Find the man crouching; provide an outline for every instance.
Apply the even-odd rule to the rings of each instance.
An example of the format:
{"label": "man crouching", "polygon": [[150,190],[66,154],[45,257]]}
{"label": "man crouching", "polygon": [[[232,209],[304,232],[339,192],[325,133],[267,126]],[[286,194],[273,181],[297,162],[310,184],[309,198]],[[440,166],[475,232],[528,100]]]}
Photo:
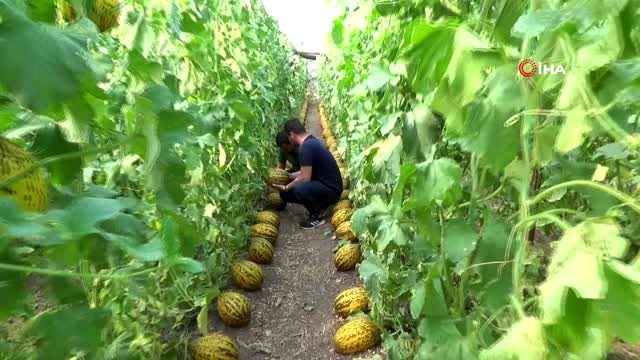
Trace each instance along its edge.
{"label": "man crouching", "polygon": [[293,181],[286,185],[272,185],[280,191],[281,197],[285,203],[289,202],[303,204],[309,213],[308,219],[300,223],[301,227],[307,229],[322,225],[325,221],[322,215],[324,209],[336,203],[339,199],[343,190],[342,179],[339,168],[335,159],[322,143],[312,135],[307,132],[303,124],[298,119],[294,118],[287,121],[284,128],[290,142],[299,146],[299,159],[300,171],[289,174]]}

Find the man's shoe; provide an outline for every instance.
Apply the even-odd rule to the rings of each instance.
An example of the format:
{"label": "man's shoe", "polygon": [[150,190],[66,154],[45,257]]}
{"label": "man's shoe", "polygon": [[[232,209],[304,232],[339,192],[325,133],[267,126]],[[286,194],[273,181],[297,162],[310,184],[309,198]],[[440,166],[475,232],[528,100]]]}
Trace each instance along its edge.
{"label": "man's shoe", "polygon": [[300,226],[305,229],[310,229],[325,224],[326,222],[321,216],[317,215],[315,216],[311,216],[306,220],[300,223]]}

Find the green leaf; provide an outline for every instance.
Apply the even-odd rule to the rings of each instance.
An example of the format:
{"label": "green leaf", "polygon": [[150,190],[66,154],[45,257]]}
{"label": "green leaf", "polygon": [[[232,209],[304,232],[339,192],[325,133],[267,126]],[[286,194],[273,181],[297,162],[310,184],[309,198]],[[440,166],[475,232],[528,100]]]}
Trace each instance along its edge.
{"label": "green leaf", "polygon": [[419,164],[417,169],[415,186],[413,190],[413,197],[420,203],[427,204],[433,201],[440,203],[449,204],[454,202],[461,197],[462,193],[461,183],[462,179],[462,170],[454,160],[446,158],[441,158],[429,163]]}
{"label": "green leaf", "polygon": [[628,343],[636,343],[640,342],[640,329],[636,324],[635,320],[640,316],[640,271],[624,263],[614,260],[608,260],[605,265],[604,270],[607,281],[607,294],[605,299],[602,303],[601,314],[609,319],[606,323],[612,327],[613,334]]}
{"label": "green leaf", "polygon": [[515,113],[521,110],[524,105],[523,101],[524,97],[520,95],[520,86],[514,79],[513,75],[504,68],[494,73],[493,77],[489,79],[485,85],[491,90],[484,99],[475,101],[469,106],[467,118],[464,123],[462,142],[463,147],[478,154],[489,167],[499,171],[515,159],[520,148],[519,124],[512,126],[505,126],[506,121]]}
{"label": "green leaf", "polygon": [[410,311],[413,319],[417,319],[421,316],[422,310],[425,304],[426,298],[426,291],[425,282],[419,281],[416,285],[412,291],[412,295],[410,305]]}
{"label": "green leaf", "polygon": [[180,270],[188,272],[194,274],[201,273],[205,271],[205,269],[202,263],[191,258],[184,257],[180,257],[180,258],[174,261],[174,263]]}
{"label": "green leaf", "polygon": [[389,72],[388,68],[376,64],[372,66],[369,77],[365,81],[365,85],[373,92],[378,90],[391,81],[395,77]]}
{"label": "green leaf", "polygon": [[46,279],[48,287],[51,292],[59,304],[81,304],[85,302],[87,298],[84,290],[77,281],[62,277],[51,276]]}
{"label": "green leaf", "polygon": [[[65,138],[57,124],[51,124],[51,125],[37,129],[30,152],[34,153],[40,159],[72,153],[76,153],[80,151],[80,146],[74,143],[68,142]],[[63,185],[67,185],[79,177],[82,171],[82,160],[80,155],[72,158],[68,158],[63,161],[58,161],[47,164],[48,176],[53,182]]]}
{"label": "green leaf", "polygon": [[618,142],[614,142],[602,146],[597,149],[595,154],[592,157],[594,160],[601,156],[606,159],[613,160],[622,160],[627,158],[631,155],[626,148],[622,143]]}
{"label": "green leaf", "polygon": [[374,172],[382,179],[384,183],[394,183],[400,171],[400,157],[402,149],[402,142],[400,136],[392,135],[380,141],[371,148],[377,150],[372,163]]}
{"label": "green leaf", "polygon": [[435,317],[433,318],[425,318],[421,320],[418,326],[418,332],[422,340],[422,344],[418,350],[415,358],[420,359],[446,360],[467,359],[472,360],[477,358],[477,354],[476,347],[470,338],[464,338],[451,318],[439,318]]}
{"label": "green leaf", "polygon": [[179,257],[180,253],[181,246],[180,241],[178,237],[178,227],[175,221],[171,218],[165,218],[162,223],[162,239],[164,244],[164,248],[167,255],[170,259]]}
{"label": "green leaf", "polygon": [[0,52],[3,56],[0,72],[0,84],[16,97],[23,106],[36,111],[46,111],[78,97],[84,89],[96,89],[95,76],[86,61],[88,55],[85,49],[87,38],[67,29],[61,30],[53,26],[33,22],[14,8],[9,1],[3,0],[0,4],[0,39]]}
{"label": "green leaf", "polygon": [[480,360],[494,360],[512,359],[523,360],[543,360],[547,359],[548,351],[543,326],[538,320],[532,317],[525,317],[512,326],[504,337],[488,349],[483,351],[480,355]]}
{"label": "green leaf", "polygon": [[540,306],[543,311],[542,320],[546,323],[554,322],[561,318],[564,312],[567,289],[572,288],[579,297],[586,299],[604,299],[606,292],[606,283],[602,261],[603,257],[619,258],[625,254],[628,246],[628,241],[620,236],[619,230],[616,225],[605,222],[586,221],[568,230],[558,242],[548,268],[548,275],[546,281],[540,285]]}
{"label": "green leaf", "polygon": [[40,22],[55,23],[56,17],[56,2],[51,0],[28,0],[28,3],[30,11],[31,19]]}
{"label": "green leaf", "polygon": [[380,258],[376,256],[367,256],[358,267],[358,272],[366,288],[376,292],[380,290],[383,285],[388,281],[389,275],[388,268],[382,263]]}
{"label": "green leaf", "polygon": [[[27,290],[26,286],[27,282],[26,273],[22,272],[1,270],[0,273],[0,293],[3,293],[0,297],[0,321],[6,320],[13,312],[21,309],[25,305],[25,301],[27,298]],[[16,261],[13,257],[8,255],[1,245],[0,247],[0,262],[7,264],[22,265]]]}
{"label": "green leaf", "polygon": [[51,221],[60,225],[61,229],[68,233],[66,236],[70,239],[78,239],[86,235],[93,234],[99,234],[103,232],[96,226],[101,222],[119,215],[122,211],[132,207],[130,201],[98,198],[80,198],[67,207],[63,210],[56,209],[51,211],[47,214],[47,218]]}
{"label": "green leaf", "polygon": [[444,23],[437,26],[433,26],[423,19],[414,20],[406,29],[403,44],[404,52],[403,56],[408,60],[407,67],[407,75],[414,91],[418,93],[426,93],[436,85],[441,80],[445,73],[452,55],[455,42],[455,36],[457,29],[456,25],[451,23]]}
{"label": "green leaf", "polygon": [[554,159],[554,144],[559,130],[557,126],[545,126],[545,127],[538,129],[534,132],[534,141],[533,158],[536,163],[541,166],[547,165],[550,161]]}
{"label": "green leaf", "polygon": [[444,228],[444,252],[446,257],[452,262],[456,263],[465,259],[468,255],[472,253],[476,246],[477,242],[479,236],[468,221],[461,219],[454,219],[447,222]]}
{"label": "green leaf", "polygon": [[339,45],[343,42],[344,34],[344,26],[342,20],[336,18],[333,22],[333,26],[331,32],[331,37],[334,43],[334,44]]}
{"label": "green leaf", "polygon": [[58,308],[52,311],[44,313],[35,318],[32,325],[28,331],[29,335],[38,339],[38,355],[37,359],[42,360],[67,358],[77,351],[81,351],[91,358],[96,356],[99,348],[103,345],[102,338],[102,332],[110,318],[110,312],[100,308],[89,309],[86,305],[75,305]]}
{"label": "green leaf", "polygon": [[480,279],[470,287],[479,295],[482,304],[487,307],[490,311],[495,311],[509,302],[509,295],[512,291],[512,284],[511,280],[512,272],[512,261],[515,251],[518,247],[519,239],[515,238],[510,244],[509,239],[510,227],[506,224],[494,214],[487,212],[484,216],[484,225],[481,233],[473,263]]}

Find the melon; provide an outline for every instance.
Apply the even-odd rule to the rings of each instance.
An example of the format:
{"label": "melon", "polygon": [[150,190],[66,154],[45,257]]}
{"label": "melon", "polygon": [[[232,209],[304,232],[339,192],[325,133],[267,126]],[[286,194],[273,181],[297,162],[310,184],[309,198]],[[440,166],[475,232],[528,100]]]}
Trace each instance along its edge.
{"label": "melon", "polygon": [[337,202],[334,206],[332,210],[332,214],[335,214],[338,210],[352,208],[352,203],[351,201],[347,199],[348,200],[341,200]]}
{"label": "melon", "polygon": [[273,254],[273,246],[268,240],[260,238],[252,238],[248,249],[249,257],[252,261],[258,264],[269,264],[272,262]]}
{"label": "melon", "polygon": [[262,223],[254,225],[250,228],[250,233],[252,237],[257,237],[265,239],[269,241],[274,245],[278,235],[278,229],[274,226],[269,224]]}
{"label": "melon", "polygon": [[232,262],[231,271],[231,276],[236,286],[242,289],[251,291],[260,289],[264,281],[264,275],[260,266],[252,261],[244,260],[236,260]]}
{"label": "melon", "polygon": [[190,350],[194,360],[237,360],[239,356],[238,347],[235,341],[230,337],[220,333],[213,333],[194,340],[190,345]]}
{"label": "melon", "polygon": [[12,197],[23,211],[37,212],[46,210],[48,205],[48,196],[47,185],[44,174],[41,168],[36,167],[36,163],[32,157],[18,145],[4,138],[0,138],[0,182],[6,181],[12,179],[10,183],[0,190],[0,196]]}
{"label": "melon", "polygon": [[338,240],[342,239],[346,239],[350,241],[355,241],[357,238],[353,232],[352,233],[351,225],[351,221],[346,221],[337,226],[336,231],[336,237]]}
{"label": "melon", "polygon": [[353,270],[357,264],[361,261],[361,257],[359,244],[348,244],[341,247],[336,253],[334,261],[337,271],[346,271]]}
{"label": "melon", "polygon": [[377,326],[370,318],[362,317],[347,322],[346,324],[339,328],[334,338],[334,347],[337,352],[344,355],[355,354],[365,351],[377,345],[381,340],[379,328]]}
{"label": "melon", "polygon": [[94,22],[101,32],[107,31],[117,25],[120,12],[120,0],[94,0],[92,5],[89,6],[88,17]]}
{"label": "melon", "polygon": [[366,291],[363,287],[357,287],[345,290],[336,297],[333,306],[336,313],[341,317],[345,318],[350,315],[359,311],[366,312],[369,306],[369,300]]}
{"label": "melon", "polygon": [[289,175],[287,171],[282,169],[276,168],[270,170],[267,182],[268,182],[269,186],[271,184],[285,185],[289,183]]}
{"label": "melon", "polygon": [[274,212],[270,211],[261,211],[256,214],[256,223],[263,223],[272,225],[277,228],[278,228],[280,224],[280,220],[278,215]]}
{"label": "melon", "polygon": [[245,326],[249,323],[251,315],[251,306],[249,300],[245,296],[238,292],[228,291],[220,294],[217,300],[216,306],[219,315],[224,324],[228,326],[235,327]]}
{"label": "melon", "polygon": [[266,200],[266,205],[267,209],[275,210],[279,211],[284,209],[286,205],[280,196],[281,195],[277,192],[273,192],[269,194],[268,193]]}
{"label": "melon", "polygon": [[350,221],[351,217],[353,213],[353,209],[349,208],[344,208],[346,209],[341,209],[333,213],[332,220],[331,218],[332,225],[336,228],[345,222]]}

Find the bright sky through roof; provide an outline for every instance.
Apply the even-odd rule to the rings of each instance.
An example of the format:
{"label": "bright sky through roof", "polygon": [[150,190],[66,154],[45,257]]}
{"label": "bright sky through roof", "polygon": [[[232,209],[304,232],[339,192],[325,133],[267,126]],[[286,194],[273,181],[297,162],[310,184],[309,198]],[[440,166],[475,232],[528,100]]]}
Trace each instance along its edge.
{"label": "bright sky through roof", "polygon": [[281,29],[288,37],[296,49],[300,51],[317,52],[322,51],[327,34],[331,31],[332,23],[332,19],[338,15],[336,8],[330,5],[324,0],[262,0],[267,12],[277,20]]}

